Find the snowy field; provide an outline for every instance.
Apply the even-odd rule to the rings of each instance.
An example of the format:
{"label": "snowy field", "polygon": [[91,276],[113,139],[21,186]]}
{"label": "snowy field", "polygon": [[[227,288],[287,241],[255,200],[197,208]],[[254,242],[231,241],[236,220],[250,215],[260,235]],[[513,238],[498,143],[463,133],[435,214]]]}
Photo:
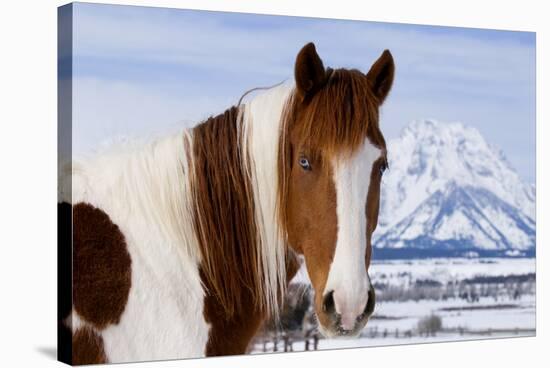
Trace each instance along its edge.
{"label": "snowy field", "polygon": [[444,283],[450,281],[471,278],[477,276],[494,276],[517,275],[531,273],[535,273],[535,258],[438,258],[434,259],[404,260],[373,261],[369,269],[369,274],[373,283],[383,278],[393,280],[399,283],[403,277],[414,279],[432,279]]}
{"label": "snowy field", "polygon": [[[534,336],[536,324],[535,271],[535,258],[507,259],[464,259],[451,258],[449,259],[406,260],[377,261],[372,264],[369,272],[372,282],[380,288],[377,292],[378,297],[374,314],[359,338],[353,339],[319,339],[318,349],[344,348],[451,341],[506,337]],[[419,328],[419,320],[434,315],[438,316],[442,326],[432,333],[424,334]],[[251,353],[273,352],[273,341],[268,338],[258,338]],[[304,351],[305,343],[299,334],[295,334],[291,350]],[[410,292],[420,288],[419,285],[432,291],[429,298],[418,298]],[[383,293],[391,290],[407,291],[393,294],[384,300]],[[279,339],[277,351],[284,351],[283,342]]]}

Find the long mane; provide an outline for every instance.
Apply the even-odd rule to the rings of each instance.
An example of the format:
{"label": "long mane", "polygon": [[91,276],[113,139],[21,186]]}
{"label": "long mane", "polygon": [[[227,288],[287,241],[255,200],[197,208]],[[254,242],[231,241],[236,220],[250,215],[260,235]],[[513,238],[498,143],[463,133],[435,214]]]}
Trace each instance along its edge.
{"label": "long mane", "polygon": [[282,85],[271,89],[239,106],[230,108],[222,114],[208,119],[192,130],[192,169],[191,184],[194,207],[195,227],[202,255],[201,270],[208,292],[214,295],[228,316],[241,311],[243,296],[250,295],[256,308],[272,315],[278,315],[280,299],[286,284],[286,247],[284,233],[278,222],[278,146],[283,109],[292,89],[290,85]]}

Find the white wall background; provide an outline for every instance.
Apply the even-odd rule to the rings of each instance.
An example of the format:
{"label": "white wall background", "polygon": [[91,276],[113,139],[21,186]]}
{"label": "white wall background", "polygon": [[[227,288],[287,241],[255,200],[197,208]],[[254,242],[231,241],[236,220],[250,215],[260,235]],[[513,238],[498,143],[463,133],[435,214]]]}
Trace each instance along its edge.
{"label": "white wall background", "polygon": [[[56,0],[15,1],[3,1],[0,6],[1,48],[0,86],[2,93],[0,108],[0,163],[2,168],[0,198],[0,244],[2,251],[0,258],[0,366],[47,367],[61,365],[53,359],[56,343],[56,118],[56,7],[64,3]],[[138,0],[128,1],[120,0],[112,3],[323,17],[533,31],[537,32],[537,197],[539,204],[537,214],[538,229],[537,266],[537,338],[528,338],[331,351],[177,361],[158,363],[142,363],[139,367],[224,367],[228,365],[243,367],[287,367],[299,365],[353,367],[476,367],[483,366],[500,367],[543,366],[550,340],[549,297],[550,276],[544,265],[549,263],[547,250],[549,214],[548,208],[549,186],[548,165],[543,166],[544,157],[549,157],[548,142],[550,128],[544,122],[549,122],[550,80],[550,30],[543,1],[525,0],[512,2],[468,0],[445,2],[434,0],[364,2],[349,0],[340,0],[331,2],[286,0],[228,0],[224,1],[204,0]]]}

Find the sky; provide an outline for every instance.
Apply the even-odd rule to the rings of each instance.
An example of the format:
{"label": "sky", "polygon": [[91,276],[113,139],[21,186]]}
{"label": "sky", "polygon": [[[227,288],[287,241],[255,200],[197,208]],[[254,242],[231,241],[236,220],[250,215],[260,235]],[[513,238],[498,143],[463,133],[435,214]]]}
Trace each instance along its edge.
{"label": "sky", "polygon": [[[387,140],[399,136],[401,130],[412,120],[433,119],[444,122],[460,122],[478,128],[489,143],[503,151],[512,165],[527,182],[535,183],[535,33],[358,21],[262,15],[129,6],[76,3],[73,9],[73,150],[77,154],[90,152],[122,137],[148,137],[190,126],[237,103],[243,92],[255,87],[272,85],[293,78],[293,67],[296,55],[304,44],[313,40],[325,66],[355,68],[366,72],[385,48],[392,52],[397,67],[392,91],[381,110],[381,129]],[[66,77],[60,69],[60,79]]]}

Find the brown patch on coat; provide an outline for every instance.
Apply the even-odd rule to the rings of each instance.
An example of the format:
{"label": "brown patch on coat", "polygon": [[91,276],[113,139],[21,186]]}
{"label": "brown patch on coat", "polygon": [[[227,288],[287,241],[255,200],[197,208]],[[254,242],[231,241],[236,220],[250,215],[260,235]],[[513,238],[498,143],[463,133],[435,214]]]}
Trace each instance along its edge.
{"label": "brown patch on coat", "polygon": [[[206,346],[205,355],[210,356],[235,355],[246,353],[250,342],[257,332],[260,327],[267,317],[267,313],[254,304],[254,296],[252,291],[247,289],[242,290],[239,310],[241,312],[228,316],[224,307],[216,297],[207,291],[211,290],[209,283],[201,269],[201,279],[205,284],[207,292],[204,302],[204,316],[206,321],[211,324],[211,328],[209,332],[209,338]],[[292,252],[287,255],[287,283],[291,280],[297,272],[299,268],[299,263]]]}
{"label": "brown patch on coat", "polygon": [[261,275],[257,268],[259,260],[257,249],[258,236],[255,221],[253,194],[250,178],[245,169],[240,148],[239,128],[241,121],[238,108],[232,107],[222,114],[207,120],[193,129],[193,169],[192,184],[195,226],[202,254],[201,271],[209,298],[218,302],[225,312],[219,315],[230,317],[236,314],[242,314],[249,303],[259,310],[264,307],[264,296]]}
{"label": "brown patch on coat", "polygon": [[72,354],[72,364],[75,365],[100,364],[108,363],[104,349],[103,338],[90,328],[88,327],[78,329],[73,335],[72,340],[73,349]]}
{"label": "brown patch on coat", "polygon": [[[383,155],[381,161],[385,161],[386,144],[379,127],[379,108],[389,92],[394,78],[394,67],[392,55],[386,49],[366,75],[357,70],[324,68],[314,46],[311,42],[303,48],[297,56],[295,69],[296,89],[285,106],[279,150],[279,181],[281,189],[278,195],[280,221],[288,236],[289,244],[296,252],[304,254],[309,275],[315,290],[315,305],[320,322],[325,325],[328,321],[321,312],[322,295],[335,251],[337,234],[336,193],[331,164],[335,158],[350,156],[369,139],[371,143],[382,149]],[[379,163],[376,163],[371,174],[371,186],[368,191],[366,268],[368,268],[372,251],[370,238],[377,222],[380,190]],[[311,165],[311,169],[305,170],[297,162],[305,157]]]}
{"label": "brown patch on coat", "polygon": [[206,292],[204,303],[204,317],[207,323],[211,324],[208,340],[205,351],[206,356],[214,356],[243,354],[246,352],[249,342],[253,338],[265,317],[265,313],[255,306],[253,294],[249,289],[243,288],[240,293],[240,302],[238,307],[239,311],[229,316],[225,310],[224,306],[216,295],[208,291],[213,288],[201,268],[201,280],[205,283]]}
{"label": "brown patch on coat", "polygon": [[83,319],[100,329],[105,327],[109,324],[117,324],[126,306],[131,285],[131,260],[124,237],[117,225],[113,223],[105,212],[86,203],[79,203],[73,207],[73,303],[75,309]]}

